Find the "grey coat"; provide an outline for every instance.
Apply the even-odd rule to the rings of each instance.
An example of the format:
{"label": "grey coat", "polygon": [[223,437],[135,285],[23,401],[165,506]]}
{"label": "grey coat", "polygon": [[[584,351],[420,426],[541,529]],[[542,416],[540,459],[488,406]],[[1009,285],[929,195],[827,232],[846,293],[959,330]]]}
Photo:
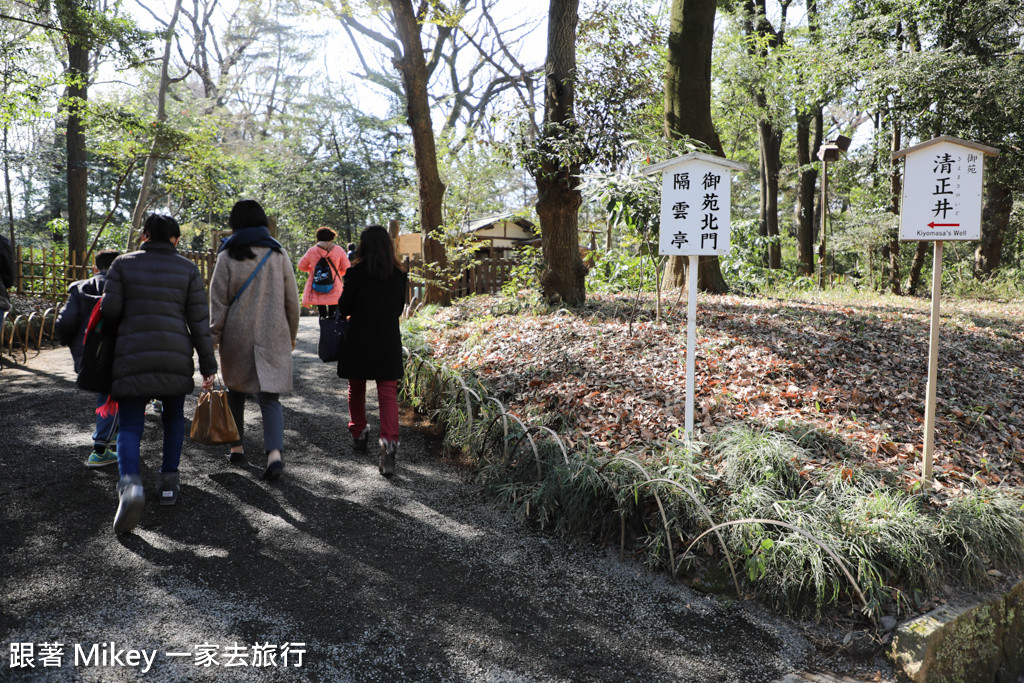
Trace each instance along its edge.
{"label": "grey coat", "polygon": [[253,246],[256,259],[235,260],[224,250],[218,256],[210,285],[211,329],[214,344],[219,346],[223,380],[228,388],[247,393],[284,393],[292,390],[293,374],[291,355],[297,334],[299,321],[299,307],[297,287],[291,262],[284,251],[272,254],[236,302],[231,301],[270,248]]}
{"label": "grey coat", "polygon": [[173,244],[146,242],[140,250],[116,257],[107,273],[101,307],[105,324],[118,324],[111,395],[115,398],[132,397],[152,398],[190,394],[194,388],[193,350],[198,352],[201,374],[206,375],[216,374],[217,366],[209,330],[209,315],[202,278],[195,264],[178,254]]}

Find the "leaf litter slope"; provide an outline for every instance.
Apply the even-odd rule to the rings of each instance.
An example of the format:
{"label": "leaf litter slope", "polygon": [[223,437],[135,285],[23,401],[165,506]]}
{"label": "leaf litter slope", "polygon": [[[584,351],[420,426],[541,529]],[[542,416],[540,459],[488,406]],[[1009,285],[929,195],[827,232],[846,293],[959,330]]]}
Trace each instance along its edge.
{"label": "leaf litter slope", "polygon": [[[928,301],[888,299],[871,302],[757,299],[732,296],[701,296],[699,303],[695,414],[700,431],[707,436],[735,422],[773,423],[784,419],[840,435],[847,444],[842,455],[853,463],[878,467],[919,477],[927,374],[929,314]],[[473,372],[520,416],[557,428],[573,442],[585,441],[608,452],[656,453],[656,442],[682,432],[685,415],[685,306],[672,307],[661,323],[653,321],[653,301],[648,296],[629,333],[633,295],[591,296],[584,309],[543,314],[502,315],[509,302],[493,297],[477,297],[440,312],[428,339],[438,357],[457,369]],[[938,372],[935,473],[940,486],[956,489],[973,480],[980,484],[1024,486],[1024,305],[947,301],[943,305]],[[829,464],[811,459],[803,467]]]}

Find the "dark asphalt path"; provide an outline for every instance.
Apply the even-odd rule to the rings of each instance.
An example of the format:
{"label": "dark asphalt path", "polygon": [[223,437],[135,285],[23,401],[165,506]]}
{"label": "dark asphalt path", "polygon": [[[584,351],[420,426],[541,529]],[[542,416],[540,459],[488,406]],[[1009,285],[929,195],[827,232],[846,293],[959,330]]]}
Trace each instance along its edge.
{"label": "dark asphalt path", "polygon": [[[137,532],[117,537],[110,528],[116,504],[116,467],[88,470],[91,397],[76,390],[67,349],[47,350],[0,372],[0,530],[0,644],[4,652],[0,680],[70,680],[593,681],[771,681],[799,668],[811,649],[794,627],[746,603],[738,604],[694,593],[597,548],[570,546],[496,509],[480,494],[470,472],[439,460],[440,444],[428,431],[403,423],[398,475],[390,482],[377,475],[374,457],[352,454],[345,424],[344,383],[315,358],[316,319],[303,318],[296,358],[296,392],[285,397],[286,475],[276,484],[261,483],[261,431],[255,402],[247,405],[246,467],[229,466],[224,449],[185,442],[180,503],[171,509],[157,506],[152,487],[159,462],[159,423],[149,417],[142,449],[148,500]],[[34,668],[11,666],[26,663],[31,645]],[[195,396],[185,403],[190,416]]]}

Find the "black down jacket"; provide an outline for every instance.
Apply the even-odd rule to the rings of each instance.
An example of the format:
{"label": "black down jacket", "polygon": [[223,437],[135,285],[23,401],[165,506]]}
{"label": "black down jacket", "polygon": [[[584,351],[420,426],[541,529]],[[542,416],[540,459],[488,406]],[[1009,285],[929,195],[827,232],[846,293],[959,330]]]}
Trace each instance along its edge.
{"label": "black down jacket", "polygon": [[152,398],[190,394],[194,388],[193,348],[198,352],[200,369],[203,375],[216,374],[217,368],[209,326],[209,311],[202,279],[197,267],[189,260],[179,255],[172,243],[148,242],[143,244],[141,250],[117,257],[108,270],[101,308],[105,324],[118,324],[111,395],[115,398],[132,397]]}
{"label": "black down jacket", "polygon": [[408,278],[404,272],[396,268],[387,280],[375,280],[370,278],[363,263],[357,263],[345,272],[338,312],[343,317],[350,316],[347,339],[339,359],[338,370],[339,377],[350,379],[385,380],[397,380],[402,378],[403,372],[402,342],[399,321],[404,308]]}
{"label": "black down jacket", "polygon": [[76,373],[80,372],[86,325],[95,305],[101,298],[105,283],[105,271],[97,274],[91,278],[74,282],[68,287],[68,299],[55,323],[55,331],[61,343],[70,347]]}

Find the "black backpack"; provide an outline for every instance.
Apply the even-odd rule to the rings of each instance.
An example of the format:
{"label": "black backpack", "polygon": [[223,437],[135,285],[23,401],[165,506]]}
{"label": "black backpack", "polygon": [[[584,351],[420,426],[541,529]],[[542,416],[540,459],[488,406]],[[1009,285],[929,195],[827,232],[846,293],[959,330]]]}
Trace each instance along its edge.
{"label": "black backpack", "polygon": [[313,290],[320,293],[327,293],[332,290],[335,280],[335,271],[333,263],[329,259],[330,249],[317,262],[311,274]]}

